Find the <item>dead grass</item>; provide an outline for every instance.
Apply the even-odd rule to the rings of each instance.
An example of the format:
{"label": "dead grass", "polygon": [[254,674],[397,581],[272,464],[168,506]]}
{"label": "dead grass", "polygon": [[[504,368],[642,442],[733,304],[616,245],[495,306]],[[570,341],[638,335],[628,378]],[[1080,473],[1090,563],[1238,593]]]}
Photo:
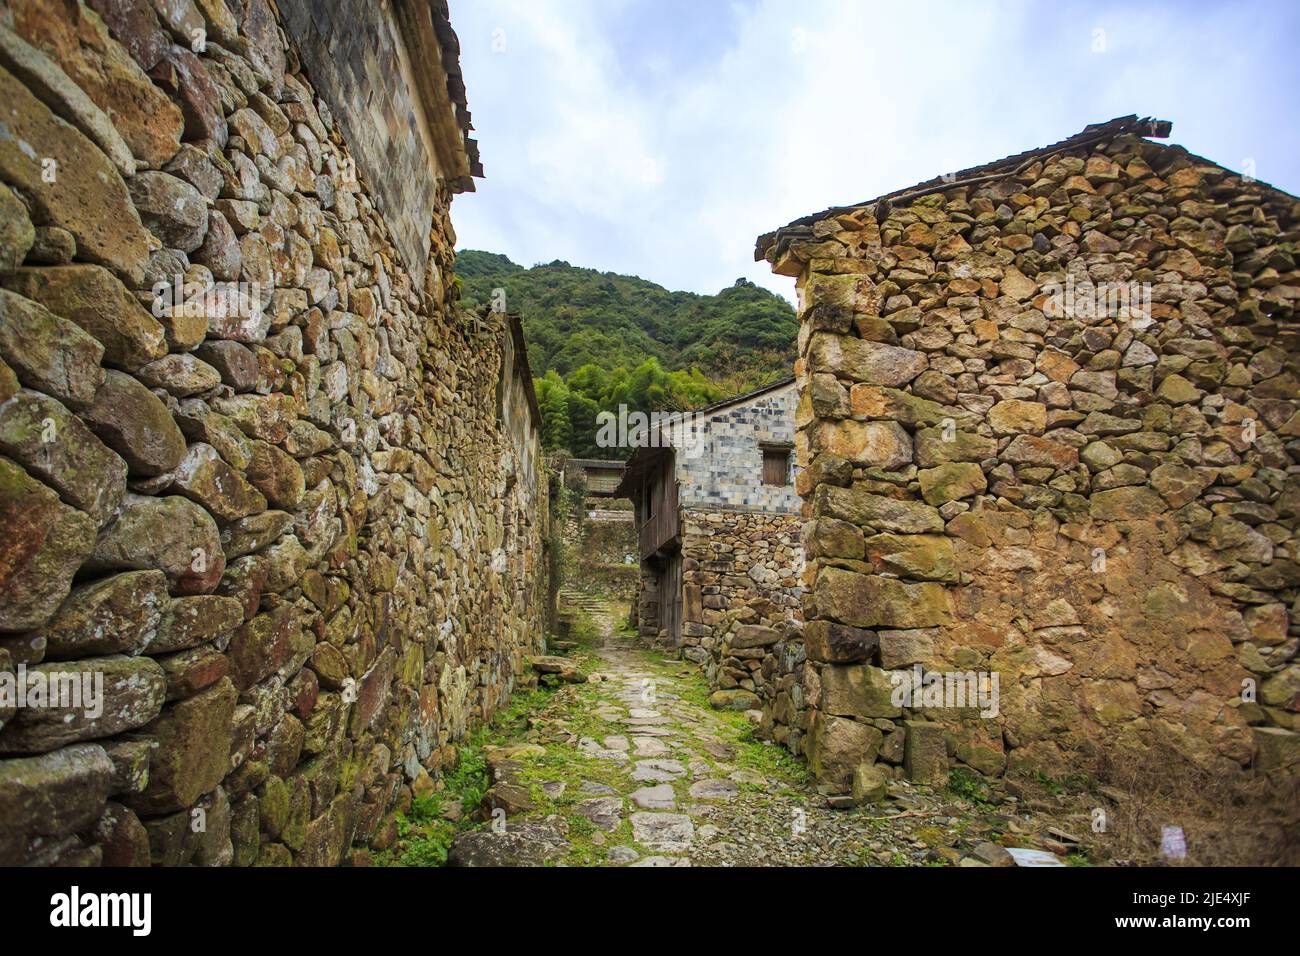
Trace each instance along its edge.
{"label": "dead grass", "polygon": [[[1088,833],[1097,862],[1139,865],[1246,866],[1300,866],[1300,781],[1237,773],[1223,773],[1197,767],[1168,744],[1158,744],[1141,754],[1100,755],[1091,795],[1106,815],[1106,831]],[[1186,858],[1178,862],[1166,860],[1160,845],[1163,827],[1180,826],[1185,836]]]}

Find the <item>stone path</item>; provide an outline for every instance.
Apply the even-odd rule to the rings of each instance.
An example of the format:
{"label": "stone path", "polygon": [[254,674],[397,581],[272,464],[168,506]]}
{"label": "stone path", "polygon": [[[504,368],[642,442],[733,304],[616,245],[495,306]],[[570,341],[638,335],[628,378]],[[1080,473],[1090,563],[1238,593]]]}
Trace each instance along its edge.
{"label": "stone path", "polygon": [[561,687],[518,740],[485,751],[491,783],[484,805],[498,809],[496,823],[461,835],[451,849],[450,862],[456,865],[684,866],[699,865],[1006,865],[1010,860],[991,840],[1008,835],[1021,846],[1044,827],[1010,798],[1008,805],[973,805],[948,793],[896,782],[886,803],[849,810],[834,810],[809,785],[802,763],[781,749],[753,738],[744,715],[712,711],[703,677],[691,664],[667,659],[640,646],[633,637],[613,634],[614,614],[596,616],[604,635],[584,658],[589,682]]}

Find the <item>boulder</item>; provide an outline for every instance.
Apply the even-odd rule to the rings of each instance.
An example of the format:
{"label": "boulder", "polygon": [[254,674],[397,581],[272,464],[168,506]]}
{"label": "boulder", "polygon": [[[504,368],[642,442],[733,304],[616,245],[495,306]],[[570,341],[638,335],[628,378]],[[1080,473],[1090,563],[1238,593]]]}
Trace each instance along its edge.
{"label": "boulder", "polygon": [[28,864],[35,849],[53,839],[84,830],[98,820],[104,810],[113,777],[113,765],[102,747],[92,744],[76,744],[41,756],[0,759],[0,865],[15,866]]}
{"label": "boulder", "polygon": [[225,567],[225,558],[215,522],[201,507],[180,496],[148,497],[128,493],[117,518],[103,530],[86,565],[90,571],[143,570],[159,569],[166,574],[174,593],[187,594],[207,593],[216,588]]}
{"label": "boulder", "polygon": [[97,340],[103,347],[103,362],[131,373],[168,353],[164,326],[146,311],[115,276],[105,269],[94,265],[74,264],[63,266],[19,269],[0,277],[0,285],[40,304],[54,314],[74,323]]}
{"label": "boulder", "polygon": [[23,389],[0,405],[0,450],[59,493],[63,500],[89,515],[98,527],[105,523],[117,508],[126,492],[127,464],[108,448],[75,416],[59,402],[38,392]]}
{"label": "boulder", "polygon": [[164,607],[172,600],[167,594],[167,577],[157,570],[142,570],[113,575],[76,587],[41,631],[46,641],[46,657],[54,661],[117,653],[138,654],[157,637]]}
{"label": "boulder", "polygon": [[[0,67],[0,102],[6,103],[6,135],[0,137],[0,179],[19,189],[28,200],[34,220],[66,229],[75,239],[80,255],[140,283],[149,254],[150,240],[131,202],[121,176],[109,158],[78,130],[57,117],[8,71]],[[55,170],[51,182],[48,170]]]}
{"label": "boulder", "polygon": [[0,355],[13,369],[24,386],[50,395],[74,411],[91,405],[104,375],[99,365],[105,349],[98,340],[74,323],[56,315],[38,303],[7,289],[0,288]]}
{"label": "boulder", "polygon": [[76,661],[43,663],[26,668],[29,698],[34,686],[44,685],[50,690],[44,705],[20,708],[15,717],[0,730],[0,753],[42,753],[73,743],[111,736],[143,726],[157,716],[165,698],[165,679],[161,668],[149,658],[114,655]]}
{"label": "boulder", "polygon": [[166,706],[159,717],[139,732],[135,739],[146,740],[152,745],[148,784],[142,793],[126,795],[122,801],[139,813],[151,815],[173,812],[193,805],[198,798],[216,787],[228,771],[231,740],[231,722],[237,694],[229,679],[224,679],[196,696]]}
{"label": "boulder", "polygon": [[130,375],[110,369],[105,371],[105,379],[98,392],[94,404],[82,413],[82,417],[99,438],[124,459],[132,476],[156,477],[178,467],[186,455],[185,439],[165,405],[147,388]]}
{"label": "boulder", "polygon": [[95,547],[96,522],[85,514],[60,502],[58,495],[30,476],[13,461],[0,456],[0,631],[25,631],[40,627],[52,616],[69,592],[72,578]]}
{"label": "boulder", "polygon": [[951,623],[952,611],[946,588],[941,584],[929,582],[910,583],[878,575],[861,574],[837,568],[823,568],[818,576],[811,599],[817,615],[830,618],[855,627],[871,628],[880,627],[903,629],[932,627]]}
{"label": "boulder", "polygon": [[828,715],[814,710],[807,745],[807,752],[810,769],[819,786],[841,793],[850,790],[853,773],[860,764],[873,762],[883,739],[881,732],[873,726],[847,718]]}

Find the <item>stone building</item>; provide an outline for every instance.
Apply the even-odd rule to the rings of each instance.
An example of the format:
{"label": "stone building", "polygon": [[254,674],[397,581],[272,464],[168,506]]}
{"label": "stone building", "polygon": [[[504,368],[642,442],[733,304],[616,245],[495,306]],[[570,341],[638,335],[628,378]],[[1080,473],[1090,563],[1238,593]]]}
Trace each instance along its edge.
{"label": "stone building", "polygon": [[[989,774],[1031,769],[1054,773],[1174,750],[1197,765],[1226,773],[1244,769],[1293,782],[1300,763],[1297,520],[1300,515],[1300,274],[1296,265],[1300,204],[1297,198],[1156,139],[1169,135],[1169,123],[1129,116],[1089,127],[1069,139],[867,201],[810,215],[758,240],[756,257],[797,281],[800,316],[797,443],[807,551],[803,683],[809,763],[824,788],[873,794],[889,776],[942,781],[953,763]],[[997,694],[957,706],[961,686]]]}
{"label": "stone building", "polygon": [[[456,756],[456,743],[505,701],[541,644],[547,507],[536,403],[518,324],[503,315],[465,313],[457,303],[449,203],[481,174],[446,4],[227,0],[163,3],[146,0],[0,0],[0,457],[0,863],[333,865],[395,840],[395,816]],[[100,707],[69,693],[36,704],[25,692],[58,679],[65,691],[85,690]]]}
{"label": "stone building", "polygon": [[[758,708],[776,696],[763,661],[784,651],[786,631],[798,624],[801,589],[797,578],[803,563],[795,482],[799,469],[794,460],[796,388],[794,378],[786,378],[754,392],[673,418],[648,434],[630,457],[617,494],[631,498],[635,510],[642,575],[636,610],[640,634],[680,649],[683,656],[706,667],[712,685],[725,693],[719,702],[741,709]],[[736,626],[748,628],[733,642],[729,637]]]}

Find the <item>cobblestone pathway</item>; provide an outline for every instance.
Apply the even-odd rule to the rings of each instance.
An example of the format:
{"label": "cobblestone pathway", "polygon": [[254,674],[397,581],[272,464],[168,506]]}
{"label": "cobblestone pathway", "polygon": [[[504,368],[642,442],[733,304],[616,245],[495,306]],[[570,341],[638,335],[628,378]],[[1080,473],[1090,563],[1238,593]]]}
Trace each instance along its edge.
{"label": "cobblestone pathway", "polygon": [[1019,810],[1016,799],[998,793],[974,803],[946,791],[895,783],[885,803],[848,810],[833,809],[808,783],[802,763],[782,749],[755,739],[745,716],[710,709],[704,678],[694,667],[642,648],[633,637],[613,634],[614,615],[595,609],[591,616],[604,636],[573,656],[588,679],[561,687],[515,740],[485,749],[491,787],[483,803],[496,819],[457,838],[450,855],[452,865],[698,866],[813,865],[1008,865],[1012,861],[994,840],[1021,846],[1041,846],[1045,822]]}

